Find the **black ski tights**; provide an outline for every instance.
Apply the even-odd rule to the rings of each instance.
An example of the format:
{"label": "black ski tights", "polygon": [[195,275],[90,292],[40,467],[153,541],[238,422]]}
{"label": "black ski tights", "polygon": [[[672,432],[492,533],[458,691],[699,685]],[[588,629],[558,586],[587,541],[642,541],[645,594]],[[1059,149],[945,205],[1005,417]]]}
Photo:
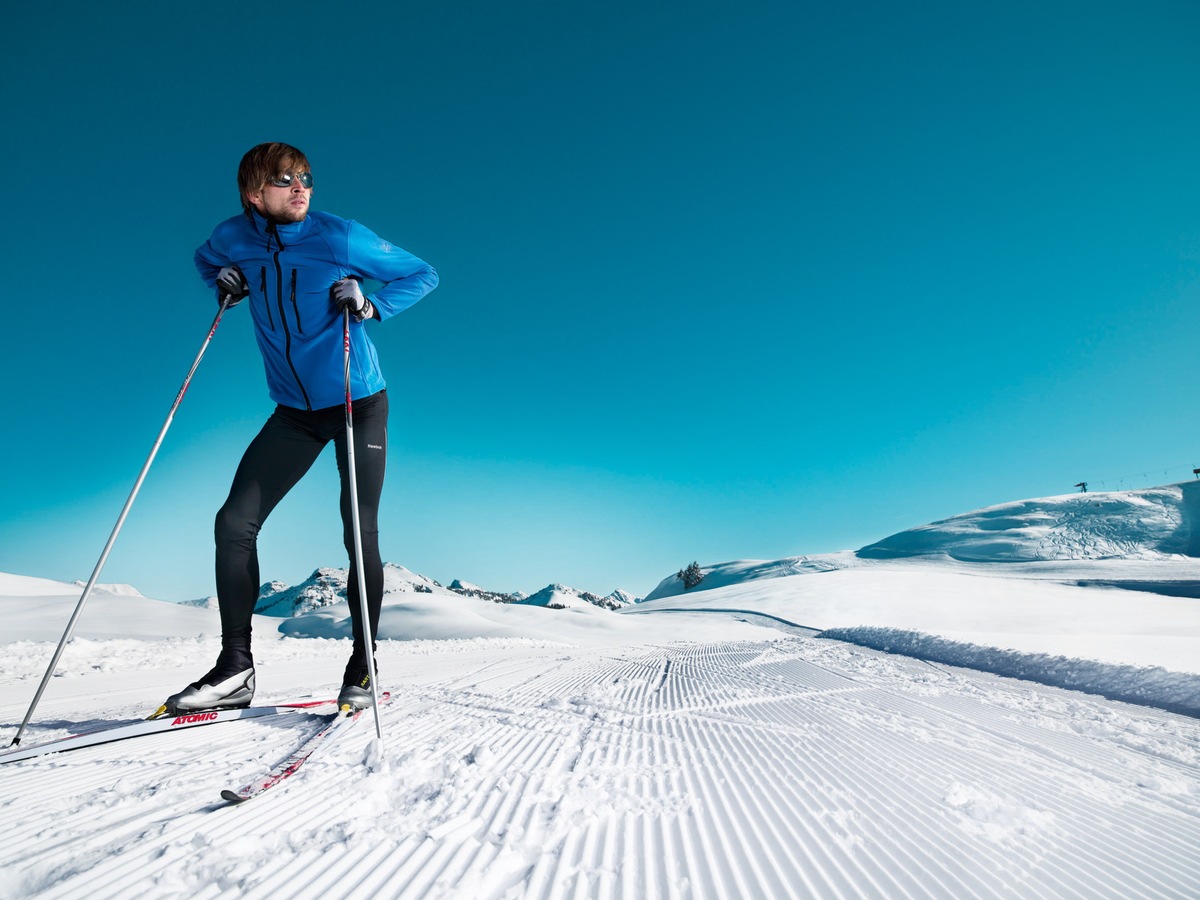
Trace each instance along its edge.
{"label": "black ski tights", "polygon": [[[227,499],[215,518],[216,576],[224,648],[250,650],[251,619],[261,583],[257,551],[257,536],[269,514],[312,465],[331,439],[335,442],[336,459],[342,485],[340,507],[345,545],[351,562],[348,596],[356,653],[364,649],[350,501],[344,406],[307,411],[278,406],[245,452],[237,470]],[[388,402],[386,391],[353,402],[356,476],[362,537],[364,571],[372,635],[376,633],[383,594],[383,574],[378,537],[378,511],[386,467]]]}

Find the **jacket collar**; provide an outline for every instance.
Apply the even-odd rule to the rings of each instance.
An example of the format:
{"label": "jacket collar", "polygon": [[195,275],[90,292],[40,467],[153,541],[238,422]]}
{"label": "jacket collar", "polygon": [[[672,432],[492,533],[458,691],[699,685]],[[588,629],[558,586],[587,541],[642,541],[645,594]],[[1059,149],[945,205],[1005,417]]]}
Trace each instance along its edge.
{"label": "jacket collar", "polygon": [[252,220],[257,231],[265,235],[275,233],[286,246],[306,234],[313,224],[313,212],[311,208],[304,219],[299,222],[291,223],[272,223],[255,210],[251,209]]}

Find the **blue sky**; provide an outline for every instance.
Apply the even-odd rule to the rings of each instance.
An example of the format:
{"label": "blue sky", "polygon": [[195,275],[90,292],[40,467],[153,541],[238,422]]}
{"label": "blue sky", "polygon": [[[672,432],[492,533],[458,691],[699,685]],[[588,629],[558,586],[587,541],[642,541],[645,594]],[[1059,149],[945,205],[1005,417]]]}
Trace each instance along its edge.
{"label": "blue sky", "polygon": [[[1195,340],[1200,319],[1200,56],[1200,8],[1194,2],[792,3],[218,3],[184,14],[169,4],[140,3],[71,13],[28,4],[7,14],[3,75],[7,332],[0,360],[6,439],[0,447],[0,571],[62,579],[87,578],[216,309],[190,261],[217,221],[238,212],[234,173],[242,152],[262,140],[284,140],[305,149],[317,175],[313,206],[356,219],[437,266],[443,285],[406,314],[374,329],[394,410],[381,539],[385,558],[445,582],[457,577],[497,589],[535,591],[549,582],[643,594],[681,565],[853,549],[910,526],[1002,501],[1069,492],[1078,480],[1113,489],[1184,480],[1200,462]],[[241,452],[271,410],[247,317],[235,309],[222,323],[102,576],[171,600],[212,594],[211,526]],[[344,565],[331,450],[270,519],[260,539],[263,577],[297,583],[319,565]]]}

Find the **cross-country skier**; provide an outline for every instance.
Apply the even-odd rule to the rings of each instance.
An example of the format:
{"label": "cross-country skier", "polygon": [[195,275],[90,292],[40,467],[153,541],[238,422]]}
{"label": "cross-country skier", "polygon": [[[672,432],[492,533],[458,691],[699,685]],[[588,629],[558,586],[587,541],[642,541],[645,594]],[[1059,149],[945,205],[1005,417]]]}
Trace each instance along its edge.
{"label": "cross-country skier", "polygon": [[[439,283],[434,268],[355,222],[310,209],[314,175],[303,152],[284,143],[266,143],[253,147],[241,160],[237,177],[244,212],[219,224],[194,256],[195,265],[220,302],[247,303],[265,366],[269,395],[278,404],[241,459],[227,499],[215,517],[216,581],[222,628],[222,648],[214,668],[165,702],[169,713],[249,705],[256,687],[251,644],[251,622],[260,584],[256,537],[268,516],[332,439],[342,484],[340,509],[351,566],[348,591],[354,641],[338,702],[364,709],[372,702],[355,564],[346,449],[343,310],[351,313],[353,430],[363,561],[371,635],[376,633],[383,592],[383,570],[378,538],[378,510],[386,462],[388,401],[376,351],[364,324],[369,319],[384,321],[414,304]],[[360,285],[364,277],[384,283],[378,291],[365,296]]]}

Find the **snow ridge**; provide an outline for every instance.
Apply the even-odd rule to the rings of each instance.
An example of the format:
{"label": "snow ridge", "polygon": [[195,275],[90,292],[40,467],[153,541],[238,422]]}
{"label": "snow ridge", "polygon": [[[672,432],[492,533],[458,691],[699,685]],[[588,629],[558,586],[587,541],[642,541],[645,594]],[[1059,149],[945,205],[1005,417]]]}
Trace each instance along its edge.
{"label": "snow ridge", "polygon": [[1165,668],[1119,665],[1056,655],[1027,653],[956,641],[928,634],[892,628],[854,627],[828,629],[820,633],[819,637],[941,664],[950,665],[1102,696],[1110,699],[1159,708],[1186,715],[1200,716],[1200,675],[1169,671]]}

